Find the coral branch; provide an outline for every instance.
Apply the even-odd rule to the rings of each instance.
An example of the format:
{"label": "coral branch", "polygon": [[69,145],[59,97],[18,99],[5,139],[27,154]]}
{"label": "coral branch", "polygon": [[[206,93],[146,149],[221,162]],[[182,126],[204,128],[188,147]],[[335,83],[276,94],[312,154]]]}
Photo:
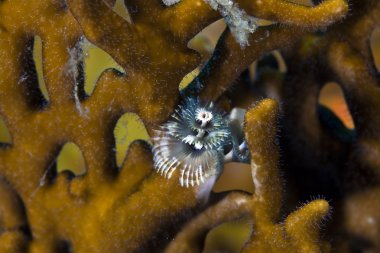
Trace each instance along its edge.
{"label": "coral branch", "polygon": [[133,23],[146,22],[148,23],[153,21],[157,21],[158,16],[157,18],[156,12],[162,12],[165,8],[165,7],[160,1],[150,0],[143,1],[129,0],[124,0],[125,5],[128,10],[129,13],[133,22]]}
{"label": "coral branch", "polygon": [[0,73],[1,77],[0,82],[0,104],[1,116],[4,117],[10,132],[12,132],[17,129],[18,123],[22,118],[30,109],[27,103],[23,87],[23,70],[19,68],[18,59],[18,55],[22,52],[24,44],[21,42],[19,37],[12,35],[7,32],[7,36],[0,37],[0,46],[2,49],[0,52],[0,58],[2,67],[0,69]]}
{"label": "coral branch", "polygon": [[[290,214],[286,219],[285,224],[286,232],[290,237],[295,247],[299,249],[299,252],[321,252],[320,245],[316,244],[319,240],[319,236],[318,232],[319,224],[325,217],[329,211],[329,204],[324,200],[316,200],[307,204],[303,207],[296,211]],[[322,245],[328,249],[328,245]]]}
{"label": "coral branch", "polygon": [[378,110],[380,107],[380,91],[376,79],[368,73],[365,62],[358,53],[356,53],[349,48],[346,44],[337,42],[331,44],[328,55],[329,63],[337,75],[348,99],[348,103],[353,117],[358,134],[362,136],[372,137],[379,136],[378,129],[377,127],[380,123],[380,119],[378,116]]}
{"label": "coral branch", "polygon": [[328,243],[319,240],[318,231],[319,230],[318,225],[328,212],[329,206],[327,202],[323,200],[316,200],[306,205],[302,208],[290,214],[286,220],[285,225],[281,224],[274,224],[268,223],[261,227],[254,229],[253,238],[245,247],[242,252],[287,252],[285,253],[300,252],[309,253],[328,252],[330,251],[330,247]]}
{"label": "coral branch", "polygon": [[281,47],[288,46],[291,40],[295,40],[303,33],[299,30],[288,28],[272,27],[272,29],[267,30],[263,28],[258,30],[250,37],[249,42],[250,46],[246,47],[242,49],[229,32],[226,32],[225,37],[222,37],[219,42],[213,56],[201,73],[193,82],[191,85],[201,84],[205,86],[202,96],[206,99],[210,100],[215,99],[219,96],[232,85],[234,80],[246,69],[248,65],[266,53]]}
{"label": "coral branch", "polygon": [[258,212],[254,214],[256,222],[275,221],[279,214],[281,203],[282,192],[281,183],[278,170],[278,161],[279,157],[276,144],[275,143],[277,128],[277,119],[279,111],[278,104],[273,100],[267,100],[263,101],[252,109],[247,112],[245,118],[245,129],[247,142],[251,153],[251,164],[253,181],[255,186],[255,191],[254,195],[255,201],[255,210]]}
{"label": "coral branch", "polygon": [[142,1],[126,0],[126,5],[130,13],[135,24],[155,25],[159,24],[160,28],[170,33],[182,46],[186,46],[189,40],[209,24],[221,18],[218,12],[212,10],[203,0],[189,1],[183,1],[173,6],[168,7],[164,7],[160,1]]}
{"label": "coral branch", "polygon": [[185,44],[205,27],[221,18],[219,14],[215,11],[210,8],[211,7],[202,0],[191,1],[187,0],[180,3],[170,8],[166,8],[160,17],[162,23],[165,22],[173,36],[179,39]]}
{"label": "coral branch", "polygon": [[108,52],[123,68],[129,71],[140,66],[146,66],[147,61],[146,56],[147,47],[134,27],[121,17],[114,12],[102,0],[86,1],[88,0],[72,1],[68,1],[71,11],[80,24],[88,40],[92,42]]}
{"label": "coral branch", "polygon": [[344,17],[348,10],[348,3],[344,0],[327,0],[314,7],[310,7],[304,6],[284,0],[256,0],[252,1],[242,0],[237,0],[237,3],[251,15],[257,17],[285,24],[306,27],[322,27],[330,25],[336,21],[336,20]]}
{"label": "coral branch", "polygon": [[279,217],[281,207],[282,191],[278,168],[278,155],[277,146],[275,142],[277,129],[276,127],[279,110],[278,105],[275,101],[268,99],[262,101],[255,107],[247,112],[245,119],[245,128],[247,141],[251,152],[251,165],[255,190],[253,202],[251,208],[251,212],[254,224],[252,238],[243,250],[243,252],[321,252],[321,245],[328,250],[328,245],[324,243],[318,244],[318,228],[316,225],[327,213],[329,209],[328,202],[321,200],[316,200],[308,204],[304,207],[290,214],[286,220],[285,225],[276,223]]}
{"label": "coral branch", "polygon": [[25,252],[27,245],[28,240],[27,236],[24,232],[27,228],[27,222],[22,204],[18,196],[10,186],[1,178],[0,181],[0,242],[0,248],[1,252],[8,253],[12,253]]}
{"label": "coral branch", "polygon": [[[33,59],[30,58],[33,54],[33,35],[41,36],[43,45],[44,77],[49,94],[51,103],[65,103],[72,100],[73,90],[73,83],[71,79],[67,74],[69,68],[68,63],[69,55],[69,50],[73,48],[81,33],[78,25],[63,6],[57,1],[50,2],[34,1],[26,2],[23,1],[15,3],[5,2],[2,6],[1,11],[5,13],[10,13],[15,9],[22,11],[28,12],[28,15],[9,15],[1,13],[1,21],[9,30],[9,38],[13,37],[18,42],[8,42],[10,47],[11,44],[20,46],[24,43],[23,48],[18,48],[19,52],[15,56],[24,58],[20,63],[25,64],[20,66],[22,73],[16,78],[20,78],[20,83],[27,82],[27,85],[32,86],[33,89],[38,90],[38,86],[33,67]],[[30,86],[27,92],[23,93],[30,93]],[[10,59],[12,57],[7,57],[3,60]],[[19,68],[15,67],[12,69],[16,70]],[[29,27],[24,25],[29,23]]]}
{"label": "coral branch", "polygon": [[225,222],[240,218],[245,215],[248,215],[251,198],[244,194],[232,193],[226,197],[215,205],[210,207],[199,215],[184,227],[183,229],[169,245],[164,252],[170,253],[183,252],[201,252],[203,244],[208,231],[217,226]]}
{"label": "coral branch", "polygon": [[352,8],[356,8],[361,7],[362,9],[351,15],[353,16],[348,22],[343,25],[338,25],[335,33],[339,36],[346,38],[349,42],[351,47],[355,48],[358,52],[367,58],[370,58],[369,41],[371,36],[374,29],[379,26],[380,14],[380,1],[365,1],[365,5],[362,1],[358,1],[354,0],[356,1],[351,1]]}

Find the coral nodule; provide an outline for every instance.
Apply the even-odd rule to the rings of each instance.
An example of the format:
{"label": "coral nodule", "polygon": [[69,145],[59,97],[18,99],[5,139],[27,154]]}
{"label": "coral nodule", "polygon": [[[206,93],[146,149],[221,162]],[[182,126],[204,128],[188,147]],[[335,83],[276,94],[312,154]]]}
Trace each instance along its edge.
{"label": "coral nodule", "polygon": [[[49,0],[0,0],[0,114],[1,118],[0,175],[0,252],[8,253],[165,252],[202,252],[214,228],[227,222],[243,219],[251,231],[236,252],[340,252],[380,252],[379,216],[380,176],[378,124],[380,105],[379,76],[369,42],[379,23],[380,2],[376,0],[321,0],[309,1],[265,0],[173,0]],[[355,126],[354,130],[347,129],[331,109],[318,104],[320,88],[327,82],[336,82],[343,91]],[[129,147],[124,161],[115,155],[123,141],[114,138],[114,129],[122,115],[134,115],[151,137],[153,146],[148,139],[134,141]],[[221,19],[226,25],[213,50],[195,50],[188,47],[190,41],[205,28]],[[106,68],[95,78],[89,77],[87,61],[91,57],[84,47],[89,43],[114,60],[118,67]],[[60,155],[67,152],[66,143],[73,147],[81,166],[76,173]],[[219,194],[212,185],[226,178],[236,186]],[[248,172],[239,178],[227,177],[227,165],[235,166],[232,175],[236,175],[242,160]],[[185,88],[178,89],[182,79],[197,67],[199,71]],[[242,191],[242,177],[248,178],[252,192]],[[86,87],[88,80],[96,80],[96,87]],[[212,184],[201,183],[202,179],[211,179]],[[320,225],[325,225],[324,234],[320,233]],[[124,15],[120,14],[117,8],[124,8]],[[229,251],[219,247],[213,251]],[[163,172],[167,179],[155,171]]]}

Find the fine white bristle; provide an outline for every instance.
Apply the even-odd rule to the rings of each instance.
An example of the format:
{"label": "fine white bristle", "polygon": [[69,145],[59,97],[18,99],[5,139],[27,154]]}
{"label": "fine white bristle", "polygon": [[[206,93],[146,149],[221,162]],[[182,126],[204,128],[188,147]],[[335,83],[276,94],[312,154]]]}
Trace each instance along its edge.
{"label": "fine white bristle", "polygon": [[189,178],[191,166],[188,166],[186,173],[186,182],[185,180],[186,184],[187,189],[189,186]]}
{"label": "fine white bristle", "polygon": [[184,180],[183,182],[185,169],[184,167],[181,171],[180,181],[180,185],[183,186],[184,186]]}

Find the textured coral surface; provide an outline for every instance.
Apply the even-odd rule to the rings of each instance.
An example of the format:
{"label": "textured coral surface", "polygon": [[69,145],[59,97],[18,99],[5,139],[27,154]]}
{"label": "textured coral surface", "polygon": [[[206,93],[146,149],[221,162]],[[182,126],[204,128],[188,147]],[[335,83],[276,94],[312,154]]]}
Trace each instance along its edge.
{"label": "textured coral surface", "polygon": [[[241,47],[228,28],[223,33],[207,63],[198,52],[188,47],[188,42],[205,27],[222,17],[203,0],[184,0],[168,8],[159,0],[124,0],[129,16],[123,17],[114,12],[114,0],[1,0],[0,8],[0,113],[9,132],[9,141],[0,147],[0,252],[30,252],[34,253],[63,252],[201,252],[208,232],[218,225],[244,217],[249,219],[251,231],[248,241],[242,246],[242,252],[380,252],[380,198],[379,119],[380,102],[379,77],[371,51],[370,38],[380,19],[380,0],[331,0],[317,1],[308,6],[284,0],[235,0],[236,4],[248,14],[268,22],[249,35],[248,46]],[[181,188],[176,177],[169,181],[154,172],[150,144],[142,141],[132,142],[123,163],[115,154],[114,127],[125,112],[138,114],[149,134],[168,118],[181,99],[179,85],[183,77],[201,65],[202,70],[181,94],[197,94],[206,101],[213,100],[227,110],[236,105],[247,106],[244,129],[251,155],[250,170],[254,192],[230,191],[212,194],[207,204],[197,201],[198,187]],[[84,62],[85,54],[80,46],[85,39],[106,52],[117,62],[119,70],[108,69],[100,76],[92,93],[85,90]],[[355,125],[355,131],[347,129],[329,109],[318,105],[319,90],[328,82],[337,82],[343,90]],[[73,143],[82,153],[86,171],[75,174],[66,170],[57,170],[57,155],[66,142]],[[286,73],[279,68],[273,68],[272,50],[279,50],[286,64]],[[40,39],[42,44],[42,63],[35,62],[35,44]],[[247,70],[256,60],[256,75],[248,81]],[[326,223],[325,235],[321,237],[320,226]]]}

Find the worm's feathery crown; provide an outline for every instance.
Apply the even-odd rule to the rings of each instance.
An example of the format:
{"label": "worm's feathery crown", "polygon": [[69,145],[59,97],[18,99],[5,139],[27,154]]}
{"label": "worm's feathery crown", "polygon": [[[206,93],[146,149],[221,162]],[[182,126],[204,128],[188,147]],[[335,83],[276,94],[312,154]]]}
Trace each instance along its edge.
{"label": "worm's feathery crown", "polygon": [[156,135],[153,139],[154,145],[153,149],[155,168],[165,177],[170,178],[177,167],[181,167],[180,183],[187,186],[192,185],[199,185],[206,178],[212,175],[219,174],[222,169],[221,157],[223,156],[223,147],[230,142],[230,130],[228,120],[224,118],[224,113],[215,107],[213,103],[202,104],[198,98],[188,97],[172,116],[172,119],[163,125],[160,130],[156,131]]}

